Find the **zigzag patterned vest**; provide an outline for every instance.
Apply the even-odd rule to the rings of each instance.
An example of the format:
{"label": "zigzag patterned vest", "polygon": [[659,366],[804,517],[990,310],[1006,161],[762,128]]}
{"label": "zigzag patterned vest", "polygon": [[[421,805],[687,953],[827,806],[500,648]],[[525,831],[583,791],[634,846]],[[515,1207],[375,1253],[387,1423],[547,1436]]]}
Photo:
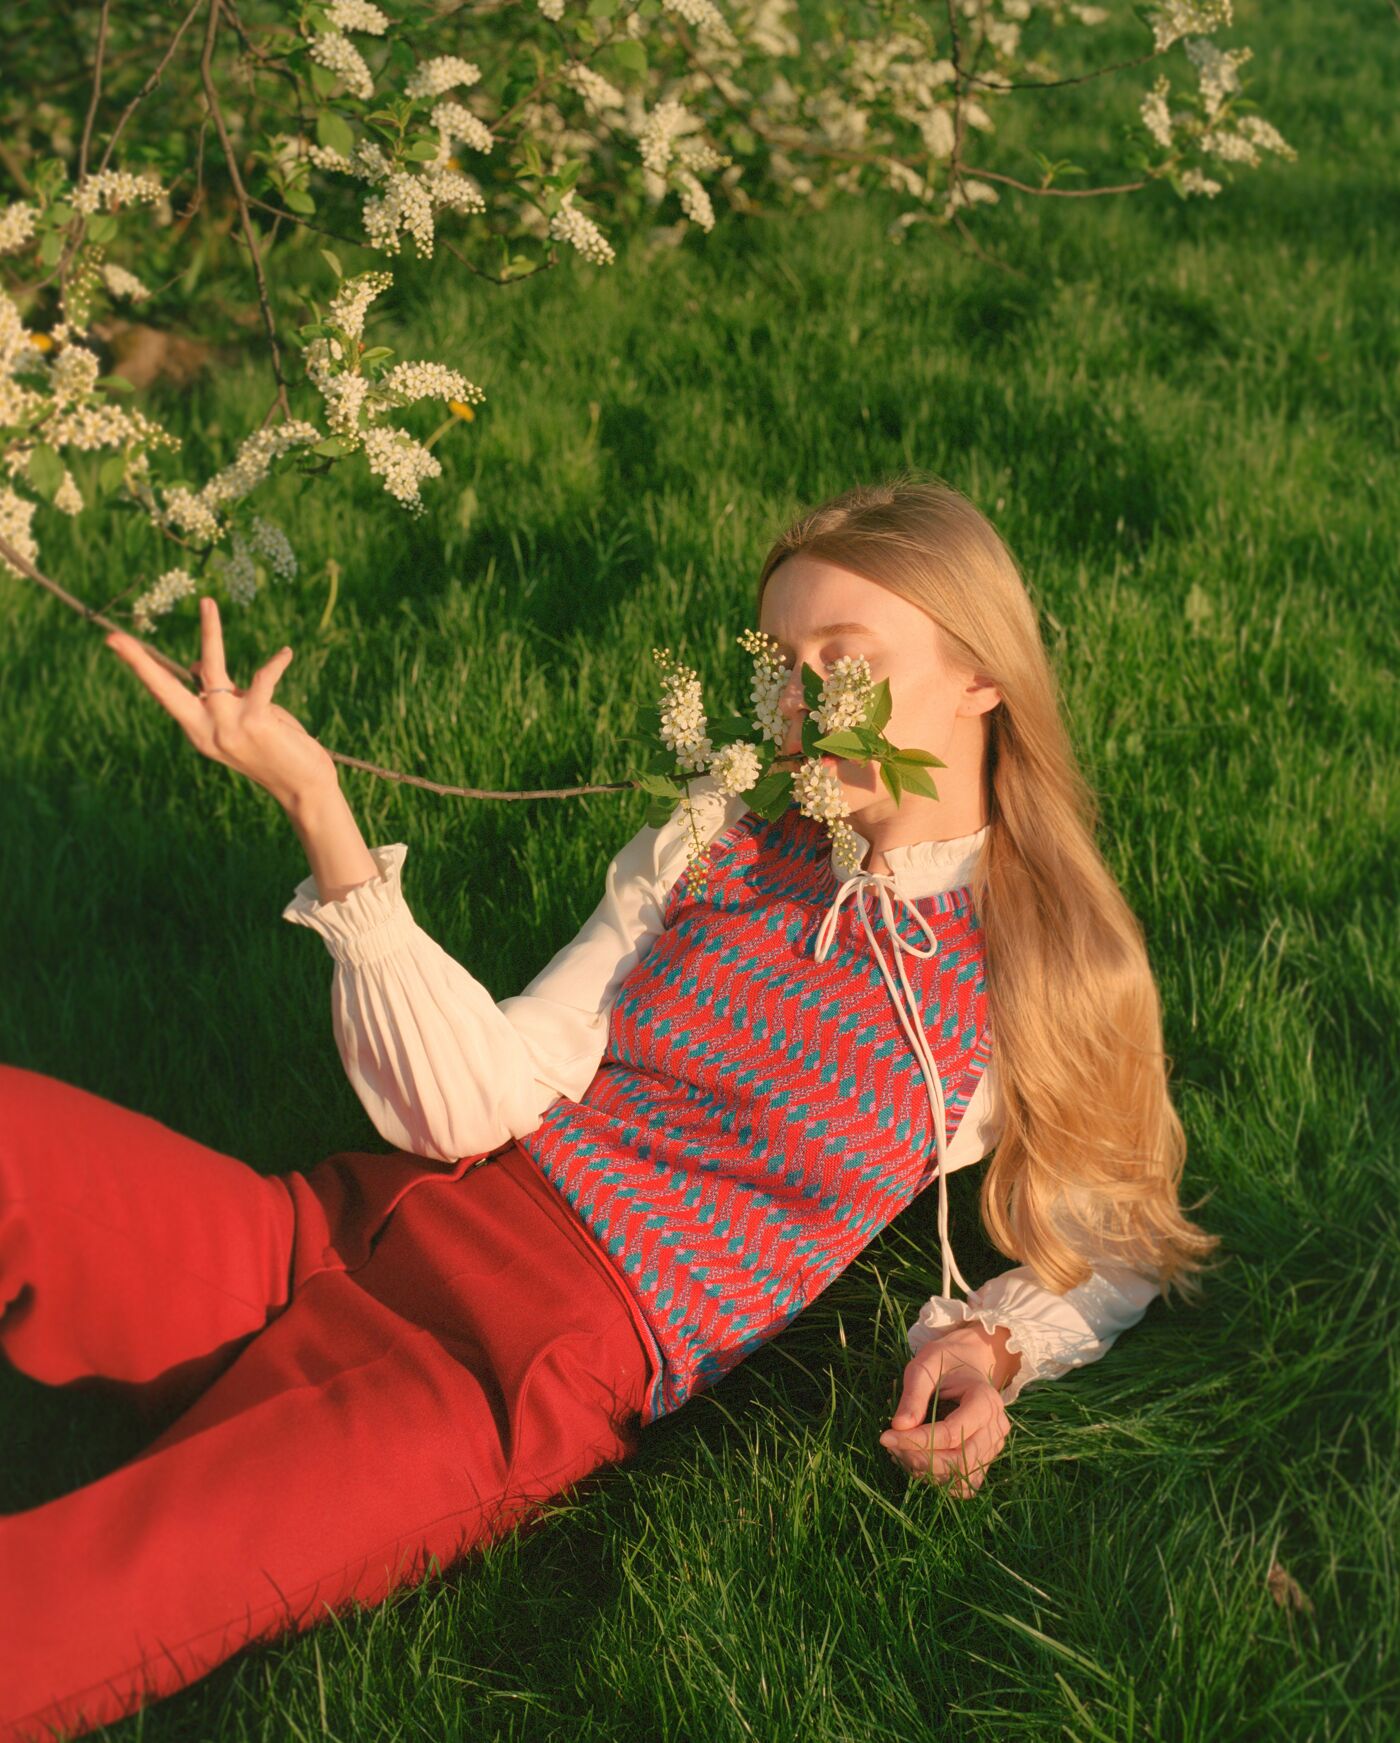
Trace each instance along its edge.
{"label": "zigzag patterned vest", "polygon": [[[668,893],[661,933],[619,988],[600,1068],[579,1103],[561,1097],[520,1144],[589,1226],[635,1294],[654,1341],[658,1372],[641,1418],[648,1423],[711,1384],[792,1321],[938,1173],[928,1086],[856,914],[845,908],[826,961],[814,960],[816,934],[838,888],[826,827],[791,808],[773,823],[747,812],[709,844],[707,888],[697,895],[687,869]],[[981,929],[966,885],[914,901],[940,944],[933,958],[903,957],[941,1082],[950,1141],[989,1057]],[[895,909],[900,934],[925,950],[929,942],[910,914]]]}

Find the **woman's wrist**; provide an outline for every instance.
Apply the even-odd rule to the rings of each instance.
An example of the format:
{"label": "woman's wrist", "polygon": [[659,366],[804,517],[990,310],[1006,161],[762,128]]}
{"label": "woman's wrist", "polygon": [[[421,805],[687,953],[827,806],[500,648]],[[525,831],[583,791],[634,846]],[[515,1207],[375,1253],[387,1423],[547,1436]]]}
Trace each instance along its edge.
{"label": "woman's wrist", "polygon": [[341,900],[351,889],[378,876],[380,871],[365,842],[338,781],[282,802],[283,807],[305,850],[321,903]]}
{"label": "woman's wrist", "polygon": [[1010,1329],[1002,1325],[990,1331],[978,1322],[970,1321],[941,1333],[936,1341],[937,1351],[951,1361],[974,1368],[1001,1392],[1021,1369],[1022,1357],[1019,1351],[1013,1352],[1008,1349]]}

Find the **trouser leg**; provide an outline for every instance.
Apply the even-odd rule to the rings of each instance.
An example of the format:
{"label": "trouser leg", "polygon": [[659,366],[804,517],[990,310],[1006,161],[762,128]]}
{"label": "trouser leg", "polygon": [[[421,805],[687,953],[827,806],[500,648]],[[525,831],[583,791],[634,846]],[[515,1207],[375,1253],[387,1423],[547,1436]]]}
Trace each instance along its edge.
{"label": "trouser leg", "polygon": [[45,1725],[92,1729],[195,1680],[245,1646],[309,1627],[352,1598],[371,1605],[527,1517],[542,1502],[635,1447],[637,1414],[650,1374],[635,1320],[618,1291],[544,1204],[520,1185],[527,1160],[512,1150],[509,1164],[412,1192],[375,1247],[356,1273],[329,1269],[307,1278],[283,1313],[255,1335],[198,1401],[134,1461],[80,1491],[0,1522],[0,1741],[46,1737]]}
{"label": "trouser leg", "polygon": [[42,1073],[0,1064],[0,1350],[20,1371],[52,1385],[97,1376],[136,1384],[206,1365],[209,1374],[287,1302],[291,1289],[298,1209],[290,1186],[125,1107]]}

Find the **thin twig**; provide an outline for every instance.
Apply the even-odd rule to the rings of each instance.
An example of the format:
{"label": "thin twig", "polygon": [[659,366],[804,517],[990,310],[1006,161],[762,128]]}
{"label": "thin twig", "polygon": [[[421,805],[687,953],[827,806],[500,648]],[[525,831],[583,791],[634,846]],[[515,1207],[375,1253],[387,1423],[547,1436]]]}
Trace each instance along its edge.
{"label": "thin twig", "polygon": [[210,10],[200,68],[206,98],[220,138],[239,211],[240,219],[254,274],[259,302],[271,352],[273,370],[277,383],[277,399],[287,420],[292,420],[292,411],[263,267],[235,149],[228,133],[213,76],[212,63],[220,13],[220,0],[210,0]]}
{"label": "thin twig", "polygon": [[1091,197],[1109,194],[1118,194],[1141,189],[1150,185],[1147,179],[1128,184],[1082,189],[1076,189],[1048,186],[1037,187],[1024,183],[1009,176],[974,166],[966,165],[968,174],[982,180],[1001,182],[1023,192],[1034,195],[1068,197]]}
{"label": "thin twig", "polygon": [[103,66],[109,24],[110,0],[102,0],[94,62],[92,87],[79,150],[78,181],[82,180],[86,172],[91,137],[101,93]]}
{"label": "thin twig", "polygon": [[118,139],[135,110],[156,87],[175,52],[185,31],[193,21],[205,0],[197,0],[178,26],[163,55],[142,86],[120,115],[108,141],[99,165],[99,173],[106,169]]}
{"label": "thin twig", "polygon": [[[642,784],[637,781],[579,785],[536,790],[508,791],[449,785],[387,769],[366,760],[327,749],[333,761],[378,777],[447,796],[502,800],[547,799],[636,790]],[[106,632],[132,633],[87,606],[38,569],[4,537],[0,535],[0,560],[41,586],[71,610]],[[144,638],[138,638],[155,661],[194,692],[199,689],[190,671]]]}

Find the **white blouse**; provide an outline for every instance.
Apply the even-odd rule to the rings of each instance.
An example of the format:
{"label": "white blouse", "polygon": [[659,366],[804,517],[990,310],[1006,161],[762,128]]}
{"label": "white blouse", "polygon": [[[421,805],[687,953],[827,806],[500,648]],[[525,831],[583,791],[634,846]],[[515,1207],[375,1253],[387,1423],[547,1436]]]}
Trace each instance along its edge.
{"label": "white blouse", "polygon": [[[331,996],[333,1032],[347,1076],[377,1130],[394,1147],[438,1161],[485,1153],[534,1130],[559,1096],[580,1100],[600,1066],[608,1034],[608,1016],[623,981],[658,936],[667,895],[685,868],[689,829],[678,810],[662,827],[643,826],[607,866],[602,899],[576,936],[515,996],[498,1001],[416,923],[401,892],[404,843],[370,849],[380,873],[334,902],[321,902],[313,875],[301,880],[281,917],[320,933],[335,962]],[[1026,1265],[1000,1272],[960,1301],[950,1295],[950,1270],[962,1282],[947,1241],[946,1176],[983,1159],[997,1143],[994,1054],[950,1142],[946,1140],[936,1068],[928,1085],[943,1162],[938,1175],[943,1281],[906,1332],[911,1351],[968,1319],[1009,1330],[1008,1348],[1021,1354],[1021,1365],[1003,1395],[1009,1404],[1034,1380],[1054,1377],[1101,1357],[1120,1333],[1137,1323],[1158,1291],[1155,1282],[1106,1257],[1086,1253],[1094,1275],[1062,1295],[1044,1288]],[[840,871],[833,911],[852,894],[863,911],[867,892],[895,901],[946,891],[968,882],[987,832],[985,828],[966,837],[886,848],[887,875]],[[710,775],[690,783],[699,836],[708,841],[748,809],[741,796],[724,796]],[[913,1001],[913,1032],[886,965],[884,972],[902,1024],[918,1052],[923,1026]]]}

